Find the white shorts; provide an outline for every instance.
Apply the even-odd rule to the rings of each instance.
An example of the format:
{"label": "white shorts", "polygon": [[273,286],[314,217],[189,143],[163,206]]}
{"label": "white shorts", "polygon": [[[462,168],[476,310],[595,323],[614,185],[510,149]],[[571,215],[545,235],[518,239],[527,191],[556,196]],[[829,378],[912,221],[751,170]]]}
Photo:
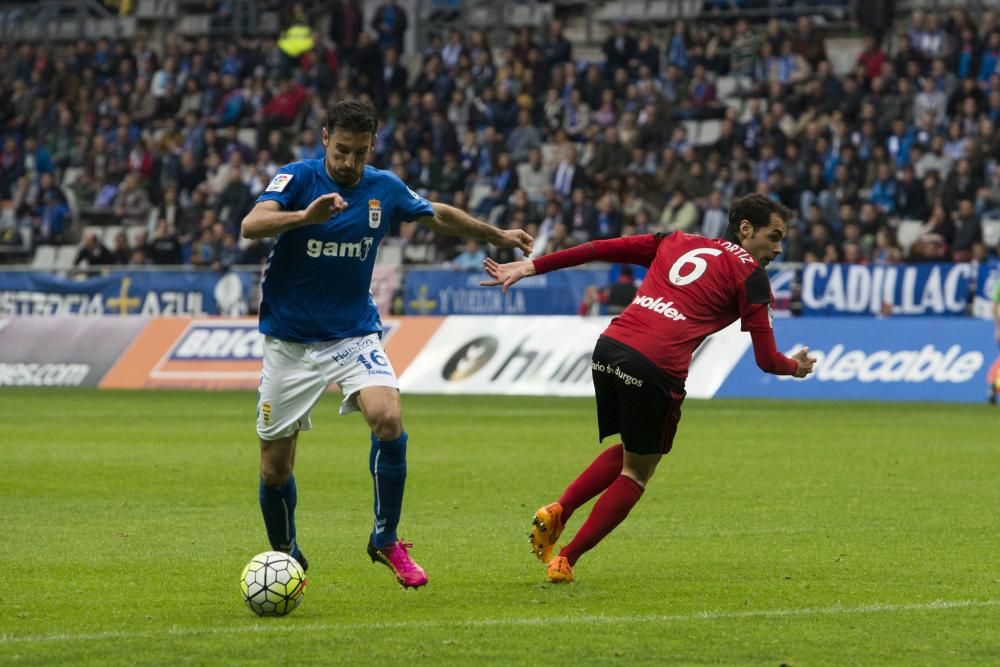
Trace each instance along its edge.
{"label": "white shorts", "polygon": [[358,410],[355,400],[356,393],[365,387],[378,386],[398,388],[398,380],[381,344],[378,333],[364,336],[312,344],[293,343],[266,336],[264,343],[263,366],[258,398],[257,415],[257,433],[262,440],[274,440],[287,437],[299,430],[311,430],[310,412],[330,384],[337,383],[344,396],[340,409],[341,416]]}

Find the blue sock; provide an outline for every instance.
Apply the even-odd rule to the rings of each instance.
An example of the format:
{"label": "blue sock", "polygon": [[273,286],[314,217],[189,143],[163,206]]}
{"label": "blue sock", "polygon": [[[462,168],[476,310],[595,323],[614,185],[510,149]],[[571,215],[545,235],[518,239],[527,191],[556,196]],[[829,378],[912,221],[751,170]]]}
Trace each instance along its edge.
{"label": "blue sock", "polygon": [[400,518],[406,475],[406,456],[407,434],[405,430],[395,441],[383,441],[372,434],[369,466],[373,479],[375,523],[372,534],[372,541],[376,547],[381,548],[394,543],[397,539],[396,531]]}
{"label": "blue sock", "polygon": [[297,492],[294,474],[292,474],[284,484],[273,486],[266,486],[261,479],[259,483],[259,500],[269,541],[272,549],[288,553],[298,560],[302,556],[296,541],[296,532],[294,518],[294,513],[297,502]]}

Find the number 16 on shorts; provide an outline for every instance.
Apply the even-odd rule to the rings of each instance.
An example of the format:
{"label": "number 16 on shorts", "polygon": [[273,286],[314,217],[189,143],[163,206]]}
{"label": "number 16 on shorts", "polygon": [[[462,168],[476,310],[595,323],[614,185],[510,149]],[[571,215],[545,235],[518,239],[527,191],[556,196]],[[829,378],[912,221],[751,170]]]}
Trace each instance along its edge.
{"label": "number 16 on shorts", "polygon": [[372,375],[384,374],[388,375],[392,374],[388,361],[380,350],[373,350],[366,354],[362,353],[357,356],[356,362],[362,366]]}

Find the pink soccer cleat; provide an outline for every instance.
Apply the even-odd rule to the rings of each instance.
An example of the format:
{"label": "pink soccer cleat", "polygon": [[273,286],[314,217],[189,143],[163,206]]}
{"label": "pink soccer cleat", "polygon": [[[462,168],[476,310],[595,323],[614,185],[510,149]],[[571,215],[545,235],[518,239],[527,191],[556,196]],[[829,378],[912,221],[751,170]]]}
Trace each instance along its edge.
{"label": "pink soccer cleat", "polygon": [[378,549],[370,539],[367,550],[373,562],[380,562],[388,567],[393,573],[398,582],[405,588],[417,588],[428,583],[428,578],[424,570],[410,558],[408,551],[413,545],[398,540],[387,547],[379,548]]}

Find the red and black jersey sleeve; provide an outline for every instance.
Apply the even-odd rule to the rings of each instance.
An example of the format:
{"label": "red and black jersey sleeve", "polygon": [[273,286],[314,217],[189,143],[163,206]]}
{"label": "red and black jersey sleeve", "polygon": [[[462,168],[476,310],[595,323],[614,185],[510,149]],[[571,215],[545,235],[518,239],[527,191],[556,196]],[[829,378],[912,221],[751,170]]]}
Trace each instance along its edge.
{"label": "red and black jersey sleeve", "polygon": [[772,301],[772,297],[769,279],[765,270],[758,266],[747,277],[738,291],[738,303],[739,313],[742,323],[741,327],[743,331],[769,331],[773,329],[769,314],[769,306]]}
{"label": "red and black jersey sleeve", "polygon": [[769,279],[764,269],[759,266],[748,275],[739,292],[739,305],[742,330],[750,332],[757,366],[766,372],[778,375],[793,375],[798,368],[798,364],[778,351],[776,345],[769,311],[772,297]]}
{"label": "red and black jersey sleeve", "polygon": [[799,366],[797,362],[778,351],[772,330],[755,329],[750,332],[757,366],[766,372],[778,375],[794,375]]}
{"label": "red and black jersey sleeve", "polygon": [[665,236],[661,234],[648,234],[639,236],[623,237],[589,242],[534,259],[534,263],[536,274],[541,274],[594,261],[603,261],[617,263],[629,263],[649,267],[656,255],[657,248]]}

